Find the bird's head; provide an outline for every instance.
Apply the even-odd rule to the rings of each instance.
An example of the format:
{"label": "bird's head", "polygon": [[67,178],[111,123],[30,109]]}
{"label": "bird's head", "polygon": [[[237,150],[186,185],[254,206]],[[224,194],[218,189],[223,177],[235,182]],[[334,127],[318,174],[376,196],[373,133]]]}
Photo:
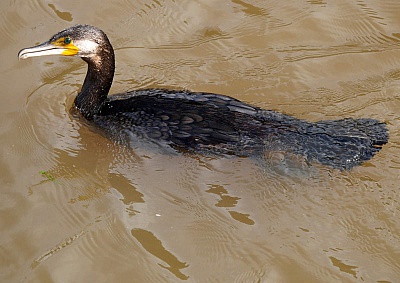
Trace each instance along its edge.
{"label": "bird's head", "polygon": [[25,59],[30,57],[52,55],[77,56],[84,58],[88,58],[97,55],[101,46],[105,44],[110,45],[107,37],[103,31],[95,27],[87,25],[76,25],[63,30],[52,36],[50,40],[39,45],[33,47],[22,49],[18,54],[19,59]]}

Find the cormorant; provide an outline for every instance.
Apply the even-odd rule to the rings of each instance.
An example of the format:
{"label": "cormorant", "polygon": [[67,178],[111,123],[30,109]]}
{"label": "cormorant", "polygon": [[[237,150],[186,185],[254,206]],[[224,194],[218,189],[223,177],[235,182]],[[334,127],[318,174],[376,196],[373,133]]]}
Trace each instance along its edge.
{"label": "cormorant", "polygon": [[270,110],[265,110],[223,95],[182,90],[147,89],[107,96],[113,80],[115,66],[114,51],[105,33],[96,27],[85,25],[76,25],[56,33],[49,41],[37,46],[21,50],[18,55],[22,59],[30,57],[56,54],[70,56],[80,56],[88,65],[88,70],[81,90],[75,99],[74,106],[86,120],[103,130],[107,135],[116,140],[129,142],[137,140],[144,140],[166,147],[217,154],[231,154],[239,156],[257,156],[269,151],[287,151],[305,156],[308,161],[317,161],[325,165],[341,169],[350,169],[373,157],[388,140],[388,132],[385,124],[373,119],[348,119],[319,121],[314,123],[302,120]]}

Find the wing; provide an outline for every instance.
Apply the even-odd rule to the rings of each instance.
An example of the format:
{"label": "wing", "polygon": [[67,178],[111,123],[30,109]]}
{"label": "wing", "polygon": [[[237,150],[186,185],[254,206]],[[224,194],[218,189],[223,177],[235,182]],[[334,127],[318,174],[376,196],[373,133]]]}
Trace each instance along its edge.
{"label": "wing", "polygon": [[176,145],[194,148],[205,146],[216,146],[220,144],[237,144],[245,139],[246,131],[242,128],[243,123],[253,119],[250,114],[257,112],[255,108],[231,98],[219,95],[196,93],[192,93],[185,91],[145,90],[112,97],[107,101],[102,110],[100,120],[108,126],[101,125],[105,128],[110,128],[110,124],[119,131],[124,131],[128,130],[135,134],[153,139],[166,140]]}

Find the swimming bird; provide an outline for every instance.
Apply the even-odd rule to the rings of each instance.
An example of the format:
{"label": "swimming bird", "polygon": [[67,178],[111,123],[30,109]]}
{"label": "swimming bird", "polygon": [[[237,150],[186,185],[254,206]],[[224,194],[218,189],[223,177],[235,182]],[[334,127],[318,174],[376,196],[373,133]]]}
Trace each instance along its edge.
{"label": "swimming bird", "polygon": [[87,25],[76,25],[59,32],[42,44],[21,50],[17,56],[21,59],[38,56],[51,55],[79,56],[89,65],[83,85],[74,102],[74,107],[85,119],[112,139],[130,144],[141,140],[175,150],[186,150],[204,153],[244,156],[261,156],[268,151],[288,152],[304,156],[307,161],[314,161],[339,169],[350,169],[373,157],[388,140],[388,132],[385,124],[374,119],[363,118],[359,119],[350,118],[312,122],[299,119],[271,110],[265,110],[224,95],[183,90],[145,89],[112,95],[108,95],[114,77],[115,61],[113,48],[106,34],[98,28]]}

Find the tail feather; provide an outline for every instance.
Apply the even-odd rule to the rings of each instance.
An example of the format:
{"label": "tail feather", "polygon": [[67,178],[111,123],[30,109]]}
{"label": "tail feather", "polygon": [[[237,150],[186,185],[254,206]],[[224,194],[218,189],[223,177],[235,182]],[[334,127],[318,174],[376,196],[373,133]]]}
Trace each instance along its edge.
{"label": "tail feather", "polygon": [[302,120],[272,111],[263,111],[259,113],[259,119],[263,122],[263,127],[257,129],[258,133],[263,137],[264,144],[267,150],[278,150],[291,151],[296,154],[301,154],[311,161],[316,161],[322,164],[341,169],[350,169],[372,158],[388,140],[389,136],[386,124],[374,119],[363,118],[359,119],[348,118],[339,120],[327,120],[314,123]]}
{"label": "tail feather", "polygon": [[343,120],[323,121],[308,124],[302,136],[301,143],[297,145],[297,152],[305,155],[308,159],[317,161],[325,165],[343,169],[350,169],[372,158],[376,153],[380,151],[381,147],[388,142],[388,131],[385,124],[373,119],[341,119]]}

